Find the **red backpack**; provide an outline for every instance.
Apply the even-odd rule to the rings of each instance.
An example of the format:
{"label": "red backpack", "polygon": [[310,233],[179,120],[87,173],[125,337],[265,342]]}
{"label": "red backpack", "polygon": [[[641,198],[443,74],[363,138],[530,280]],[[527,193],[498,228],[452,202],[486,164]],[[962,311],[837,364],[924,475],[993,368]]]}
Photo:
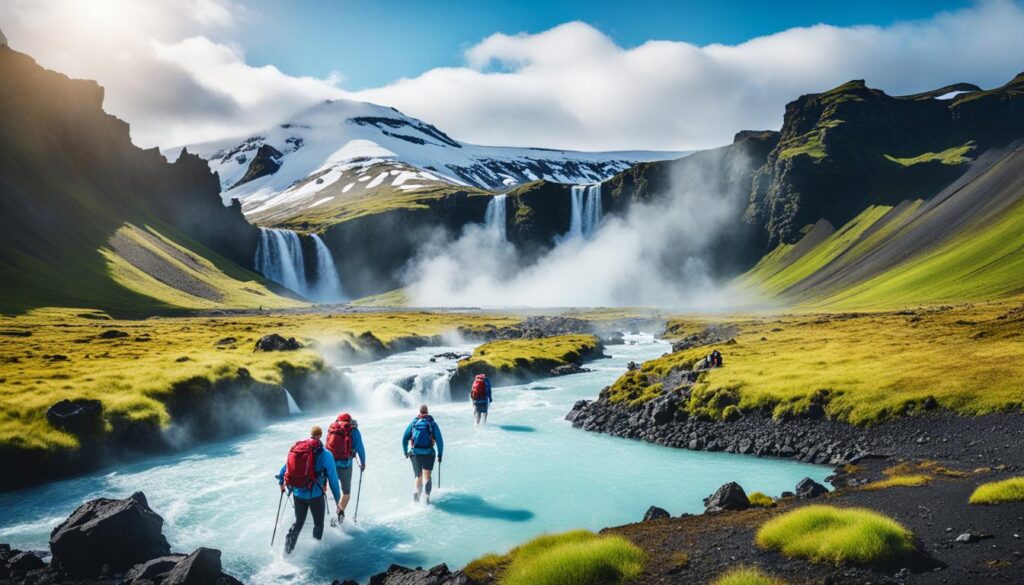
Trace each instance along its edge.
{"label": "red backpack", "polygon": [[332,453],[336,461],[352,459],[353,455],[353,444],[352,431],[355,427],[350,415],[346,412],[338,416],[337,420],[329,426],[326,444],[327,449]]}
{"label": "red backpack", "polygon": [[486,376],[483,374],[478,374],[474,380],[471,391],[471,399],[475,401],[478,400],[482,400],[486,399]]}
{"label": "red backpack", "polygon": [[316,460],[324,448],[318,439],[305,439],[295,443],[289,452],[284,479],[286,485],[296,488],[310,489],[317,483]]}

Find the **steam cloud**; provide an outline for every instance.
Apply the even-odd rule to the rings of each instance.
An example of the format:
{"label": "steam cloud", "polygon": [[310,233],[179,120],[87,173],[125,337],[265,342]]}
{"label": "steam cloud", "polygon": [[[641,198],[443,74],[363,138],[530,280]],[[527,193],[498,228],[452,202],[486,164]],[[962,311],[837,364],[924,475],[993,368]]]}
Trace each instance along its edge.
{"label": "steam cloud", "polygon": [[673,165],[669,192],[657,194],[650,202],[633,205],[624,217],[606,216],[601,227],[591,239],[564,239],[535,262],[525,263],[513,246],[479,224],[468,225],[454,241],[438,233],[406,268],[405,278],[410,301],[417,306],[531,306],[554,307],[593,306],[665,306],[699,309],[726,308],[739,300],[711,276],[711,247],[722,241],[732,226],[737,226],[748,197],[746,188],[728,187],[722,176],[749,172],[749,163],[716,155],[698,165]]}

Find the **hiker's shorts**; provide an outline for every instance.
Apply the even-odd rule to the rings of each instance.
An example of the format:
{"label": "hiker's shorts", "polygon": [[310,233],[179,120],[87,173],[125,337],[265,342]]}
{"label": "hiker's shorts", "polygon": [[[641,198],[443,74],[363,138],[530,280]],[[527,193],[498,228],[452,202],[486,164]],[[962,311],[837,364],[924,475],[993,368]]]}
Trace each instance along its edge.
{"label": "hiker's shorts", "polygon": [[433,471],[435,459],[435,453],[431,453],[429,454],[421,455],[411,454],[410,458],[415,477],[421,476],[422,470]]}
{"label": "hiker's shorts", "polygon": [[484,401],[485,402],[473,402],[474,408],[474,412],[482,414],[488,412],[488,402]]}
{"label": "hiker's shorts", "polygon": [[353,469],[354,465],[342,468],[342,467],[337,468],[337,472],[342,492],[345,495],[350,494],[352,481]]}

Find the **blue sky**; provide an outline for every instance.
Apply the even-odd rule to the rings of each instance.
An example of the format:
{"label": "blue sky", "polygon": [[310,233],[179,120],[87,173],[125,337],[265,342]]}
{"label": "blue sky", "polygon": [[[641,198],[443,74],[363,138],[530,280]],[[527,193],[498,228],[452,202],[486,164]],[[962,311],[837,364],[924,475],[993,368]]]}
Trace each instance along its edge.
{"label": "blue sky", "polygon": [[431,68],[462,65],[462,50],[494,33],[537,33],[569,21],[581,20],[598,28],[622,47],[633,47],[650,40],[677,40],[699,45],[715,43],[733,44],[792,28],[824,23],[839,26],[870,24],[886,26],[897,22],[932,17],[936,12],[970,6],[969,1],[929,0],[862,0],[854,2],[805,1],[769,2],[752,0],[674,1],[669,0],[522,2],[507,0],[398,1],[394,0],[307,0],[303,2],[283,2],[279,0],[257,0],[246,4],[251,10],[241,21],[236,42],[243,46],[252,65],[272,64],[290,74],[323,77],[334,71],[342,73],[345,89],[355,90],[382,85],[399,78],[415,76]]}

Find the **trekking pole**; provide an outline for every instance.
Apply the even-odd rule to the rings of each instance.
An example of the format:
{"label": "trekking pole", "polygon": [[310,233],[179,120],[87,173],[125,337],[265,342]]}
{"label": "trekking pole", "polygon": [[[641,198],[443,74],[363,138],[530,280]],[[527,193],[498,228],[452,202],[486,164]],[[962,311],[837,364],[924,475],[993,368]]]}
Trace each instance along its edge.
{"label": "trekking pole", "polygon": [[274,529],[272,534],[271,547],[273,547],[274,541],[276,537],[276,530],[278,526],[279,522],[281,509],[284,495],[284,491],[281,491],[279,499],[279,503],[276,516],[275,517],[275,522]]}
{"label": "trekking pole", "polygon": [[438,489],[441,489],[441,466],[442,462],[440,458],[438,461]]}
{"label": "trekking pole", "polygon": [[361,493],[362,478],[364,471],[360,470],[357,492],[357,497],[355,509],[353,518],[353,522],[357,524],[358,522],[358,512]]}

